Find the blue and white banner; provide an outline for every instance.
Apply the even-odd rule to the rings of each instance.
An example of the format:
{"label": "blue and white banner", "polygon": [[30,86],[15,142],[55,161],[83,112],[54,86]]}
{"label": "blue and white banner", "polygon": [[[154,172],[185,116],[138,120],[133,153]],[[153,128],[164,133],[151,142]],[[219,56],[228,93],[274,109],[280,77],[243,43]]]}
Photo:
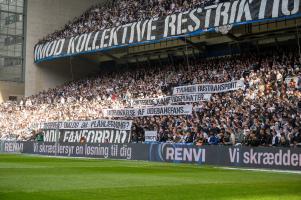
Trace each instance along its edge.
{"label": "blue and white banner", "polygon": [[197,8],[183,12],[159,18],[158,17],[143,21],[135,22],[112,28],[83,34],[68,38],[55,40],[41,44],[37,44],[34,49],[34,61],[39,62],[55,58],[86,53],[90,53],[130,45],[137,45],[145,43],[153,43],[170,38],[198,35],[216,27],[229,27],[226,25],[236,25],[263,21],[280,18],[296,17],[300,15],[300,0],[232,0],[232,1],[216,4],[210,6]]}
{"label": "blue and white banner", "polygon": [[136,160],[154,161],[163,162],[186,163],[206,164],[209,165],[254,168],[276,169],[287,170],[301,170],[301,148],[262,147],[253,147],[245,146],[235,147],[219,145],[211,145],[199,146],[183,144],[157,143],[145,144],[112,144],[108,143],[102,144],[93,144],[89,143],[81,144],[77,142],[76,143],[32,142],[19,142],[5,141],[0,143],[0,152],[9,153],[17,153],[38,154],[50,156],[92,157],[97,158],[117,159]]}

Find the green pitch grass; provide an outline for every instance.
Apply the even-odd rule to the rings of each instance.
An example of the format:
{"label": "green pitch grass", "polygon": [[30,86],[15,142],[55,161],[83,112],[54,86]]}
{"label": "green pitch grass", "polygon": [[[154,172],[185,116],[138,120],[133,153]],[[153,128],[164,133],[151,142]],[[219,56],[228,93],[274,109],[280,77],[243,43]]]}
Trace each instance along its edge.
{"label": "green pitch grass", "polygon": [[79,200],[104,200],[108,199],[149,200],[163,199],[180,200],[186,199],[233,200],[239,199],[244,200],[258,199],[263,200],[294,200],[301,199],[301,175],[297,174],[232,170],[217,169],[213,167],[194,165],[128,161],[102,160],[74,159],[49,158],[45,157],[35,157],[23,155],[0,155],[0,200],[68,200],[72,199]]}

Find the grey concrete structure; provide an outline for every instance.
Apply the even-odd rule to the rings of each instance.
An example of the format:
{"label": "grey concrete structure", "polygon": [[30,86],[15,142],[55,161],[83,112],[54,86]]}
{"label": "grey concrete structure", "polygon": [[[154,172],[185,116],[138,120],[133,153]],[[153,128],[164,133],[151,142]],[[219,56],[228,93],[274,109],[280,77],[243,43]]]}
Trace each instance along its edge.
{"label": "grey concrete structure", "polygon": [[18,98],[19,100],[24,94],[23,71],[22,59],[23,41],[23,34],[24,4],[24,0],[0,0],[0,103],[9,99],[10,95],[14,99]]}
{"label": "grey concrete structure", "polygon": [[24,95],[24,83],[17,82],[5,81],[0,81],[0,103],[4,102],[10,99],[8,98],[11,96],[17,97],[19,101]]}
{"label": "grey concrete structure", "polygon": [[35,44],[42,38],[48,34],[64,26],[67,22],[80,15],[91,6],[101,2],[101,0],[27,0],[27,7],[26,38],[25,82],[25,96],[29,96],[44,90],[55,87],[73,79],[85,76],[98,70],[98,66],[94,63],[90,63],[83,59],[79,58],[69,59],[71,58],[62,59],[49,63],[45,62],[38,65],[34,63],[34,57],[33,53]]}

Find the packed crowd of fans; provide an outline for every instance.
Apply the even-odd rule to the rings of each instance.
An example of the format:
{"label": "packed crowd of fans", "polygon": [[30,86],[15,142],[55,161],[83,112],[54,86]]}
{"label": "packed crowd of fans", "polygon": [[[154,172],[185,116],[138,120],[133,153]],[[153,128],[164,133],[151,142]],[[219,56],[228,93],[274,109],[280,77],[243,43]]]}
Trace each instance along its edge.
{"label": "packed crowd of fans", "polygon": [[214,144],[234,145],[239,144],[257,146],[295,146],[301,144],[301,68],[299,56],[291,51],[285,51],[281,53],[271,53],[259,55],[238,56],[209,59],[190,60],[189,65],[185,62],[177,65],[157,66],[150,67],[141,66],[130,69],[123,69],[113,72],[104,72],[99,76],[69,83],[63,86],[48,90],[24,99],[19,102],[7,102],[0,105],[0,138],[5,139],[12,137],[22,141],[32,139],[33,124],[56,121],[67,121],[101,119],[105,117],[102,111],[107,108],[130,108],[132,99],[162,97],[171,95],[173,87],[185,85],[208,83],[221,83],[233,80],[242,80],[245,84],[245,89],[225,93],[213,94],[210,101],[193,103],[193,114],[185,116],[161,116],[133,118],[132,142],[139,142],[144,140],[144,131],[149,130],[154,130],[158,132],[158,142],[193,143],[197,145]]}
{"label": "packed crowd of fans", "polygon": [[79,35],[85,33],[102,30],[122,25],[129,23],[148,19],[154,17],[159,17],[168,15],[179,12],[186,11],[192,9],[196,7],[201,7],[213,4],[219,2],[228,1],[230,0],[109,0],[105,3],[94,6],[89,9],[79,17],[76,18],[72,21],[66,24],[65,27],[60,30],[58,30],[39,41],[42,43],[53,40]]}

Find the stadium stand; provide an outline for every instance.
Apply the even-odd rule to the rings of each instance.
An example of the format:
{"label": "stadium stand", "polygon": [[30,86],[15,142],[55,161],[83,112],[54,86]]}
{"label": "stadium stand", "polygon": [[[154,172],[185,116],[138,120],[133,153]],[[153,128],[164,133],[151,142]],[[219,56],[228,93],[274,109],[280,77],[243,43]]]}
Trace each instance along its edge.
{"label": "stadium stand", "polygon": [[0,106],[0,135],[2,139],[30,140],[35,138],[36,132],[29,126],[37,122],[85,120],[104,118],[103,109],[110,108],[129,108],[133,99],[157,98],[171,95],[173,87],[188,85],[210,83],[222,83],[235,80],[242,80],[246,87],[240,90],[212,95],[211,100],[193,103],[193,116],[165,116],[143,117],[134,118],[134,126],[132,132],[132,142],[144,141],[144,130],[154,130],[158,132],[157,140],[161,142],[188,143],[193,143],[197,145],[212,144],[219,144],[232,145],[241,144],[255,146],[290,146],[301,145],[301,110],[296,108],[301,100],[301,78],[300,57],[296,50],[283,49],[282,51],[267,51],[261,54],[247,55],[209,59],[201,59],[191,60],[189,65],[182,63],[177,65],[157,66],[150,68],[142,66],[111,72],[104,72],[97,76],[69,83],[61,87],[55,88],[24,99],[20,103],[6,102]]}
{"label": "stadium stand", "polygon": [[0,200],[28,199],[32,200],[73,199],[134,200],[155,199],[274,200],[297,200],[301,197],[301,0],[0,0]]}

